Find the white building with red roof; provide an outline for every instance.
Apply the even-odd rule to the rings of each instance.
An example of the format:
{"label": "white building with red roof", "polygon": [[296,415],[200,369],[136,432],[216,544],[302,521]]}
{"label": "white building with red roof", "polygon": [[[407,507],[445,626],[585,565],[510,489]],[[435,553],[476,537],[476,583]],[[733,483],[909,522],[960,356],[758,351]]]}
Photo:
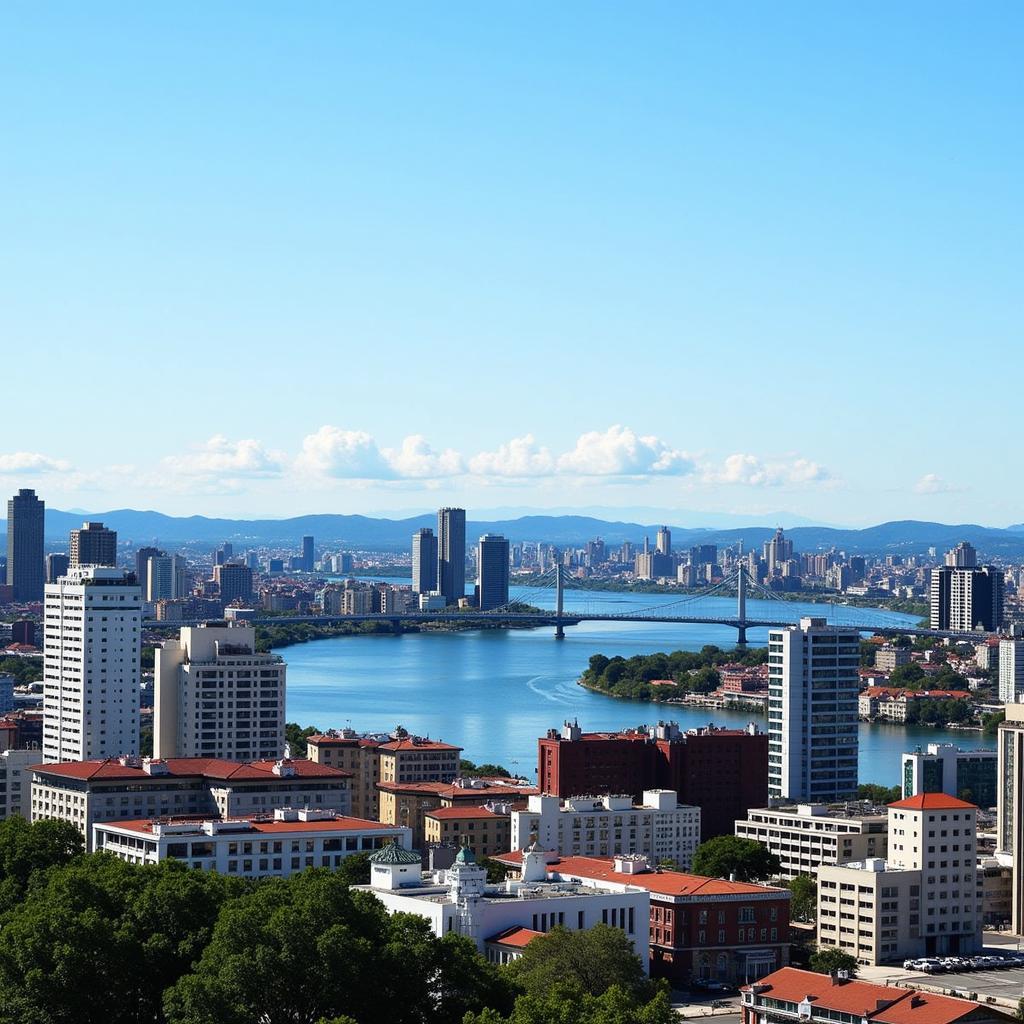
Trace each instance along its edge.
{"label": "white building with red roof", "polygon": [[346,858],[360,852],[372,853],[393,842],[408,850],[410,830],[337,814],[331,811],[301,808],[279,808],[268,814],[226,819],[149,819],[98,823],[93,826],[93,850],[105,851],[134,864],[156,864],[173,857],[192,867],[242,877],[284,877],[311,867],[338,868]]}
{"label": "white building with red roof", "polygon": [[836,975],[822,974],[786,967],[743,989],[742,994],[743,1024],[819,1024],[841,1022],[852,1024],[1002,1024],[1014,1018],[1011,1013],[991,1005],[934,993],[871,983]]}
{"label": "white building with red roof", "polygon": [[982,948],[982,878],[978,875],[976,847],[976,805],[942,793],[922,793],[888,805],[888,856],[818,867],[818,944],[837,947],[866,965],[897,962],[907,958],[977,953]]}
{"label": "white building with red roof", "polygon": [[235,817],[272,812],[279,807],[313,807],[345,814],[350,813],[349,773],[304,759],[243,762],[204,758],[172,758],[164,760],[129,756],[99,760],[32,765],[31,820],[52,819],[68,820],[77,826],[91,849],[93,826],[98,822],[175,817]]}

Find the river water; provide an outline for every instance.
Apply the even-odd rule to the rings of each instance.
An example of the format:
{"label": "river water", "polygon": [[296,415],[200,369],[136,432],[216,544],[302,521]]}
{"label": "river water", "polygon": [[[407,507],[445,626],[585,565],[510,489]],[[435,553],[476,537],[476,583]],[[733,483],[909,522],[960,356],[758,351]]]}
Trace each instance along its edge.
{"label": "river water", "polygon": [[[583,689],[575,683],[593,653],[627,656],[682,649],[698,650],[707,643],[730,649],[737,639],[734,628],[707,624],[587,622],[566,629],[565,640],[555,641],[552,628],[418,633],[339,637],[290,646],[279,651],[288,663],[287,720],[322,728],[350,726],[360,731],[390,731],[399,723],[411,731],[464,746],[464,756],[478,762],[498,763],[530,778],[535,777],[537,737],[575,717],[586,731],[614,730],[662,718],[674,718],[683,729],[710,723],[738,727],[752,720],[748,713],[660,705],[612,698]],[[974,732],[860,723],[860,781],[898,785],[900,753],[930,742],[950,741],[970,750],[993,744]],[[782,620],[810,614],[825,615],[835,623],[884,619],[898,625],[913,625],[915,617],[892,612],[808,604],[748,601],[748,617]],[[673,604],[679,598],[660,594],[566,592],[565,610],[630,611]],[[707,598],[693,614],[734,614],[735,600]],[[750,645],[766,645],[767,630],[748,631]],[[533,591],[524,596],[536,605],[551,606]],[[763,730],[765,719],[753,718]]]}

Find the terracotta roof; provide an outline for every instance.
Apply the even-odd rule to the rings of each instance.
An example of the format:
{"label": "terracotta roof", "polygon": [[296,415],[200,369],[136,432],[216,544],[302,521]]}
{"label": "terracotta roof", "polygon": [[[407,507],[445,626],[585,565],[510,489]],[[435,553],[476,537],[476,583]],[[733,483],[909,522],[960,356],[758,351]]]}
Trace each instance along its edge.
{"label": "terracotta roof", "polygon": [[408,739],[395,740],[382,744],[379,749],[383,751],[429,750],[440,751],[463,751],[462,747],[446,744],[440,741],[420,740],[410,738]]}
{"label": "terracotta roof", "polygon": [[922,793],[887,805],[893,808],[920,810],[961,809],[977,809],[976,805],[944,793]]}
{"label": "terracotta roof", "polygon": [[432,794],[442,799],[449,799],[459,802],[478,802],[509,796],[521,796],[534,794],[539,791],[533,786],[502,785],[488,782],[480,787],[458,786],[450,782],[425,782],[381,782],[377,784],[378,789],[388,792]]}
{"label": "terracotta roof", "polygon": [[[179,777],[198,777],[221,780],[269,780],[289,777],[276,775],[273,771],[275,761],[240,762],[210,758],[168,758],[165,762],[168,771],[164,774],[147,774],[141,766],[122,765],[117,757],[101,760],[37,764],[31,767],[32,771],[57,777],[97,781],[104,780]],[[351,777],[352,773],[304,759],[295,759],[289,762],[298,778],[327,777],[339,779]]]}
{"label": "terracotta roof", "polygon": [[[270,833],[312,832],[325,830],[338,831],[373,831],[385,829],[394,830],[398,827],[379,822],[340,815],[336,815],[332,818],[307,821],[279,821],[268,817],[262,818],[245,818],[254,833]],[[175,824],[195,823],[197,831],[204,821],[212,820],[208,817],[191,817],[193,818],[119,820],[98,823],[106,827],[121,829],[148,835],[153,833],[154,826],[160,823]],[[216,834],[222,837],[231,834],[225,831]]]}
{"label": "terracotta roof", "polygon": [[523,948],[536,938],[542,937],[544,933],[519,926],[514,926],[496,934],[485,940],[488,943],[496,944],[518,948]]}
{"label": "terracotta roof", "polygon": [[787,1002],[798,1003],[807,998],[815,1007],[845,1013],[885,1024],[951,1024],[977,1011],[980,1007],[977,1003],[951,997],[875,984],[857,980],[834,980],[829,976],[785,966],[758,982],[758,997],[765,996]]}
{"label": "terracotta roof", "polygon": [[[643,888],[654,894],[674,897],[735,895],[770,896],[777,898],[788,898],[787,890],[771,886],[725,880],[676,871],[649,871],[632,874],[614,871],[614,859],[576,856],[554,858],[546,864],[549,875],[619,883]],[[512,851],[491,857],[504,864],[515,866],[522,865],[522,851]]]}

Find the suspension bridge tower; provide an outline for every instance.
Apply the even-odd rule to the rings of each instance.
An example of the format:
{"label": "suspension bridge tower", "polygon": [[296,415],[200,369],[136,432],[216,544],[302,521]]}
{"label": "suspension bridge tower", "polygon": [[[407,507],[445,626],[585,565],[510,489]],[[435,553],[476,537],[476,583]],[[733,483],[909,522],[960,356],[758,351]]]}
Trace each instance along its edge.
{"label": "suspension bridge tower", "polygon": [[737,629],[738,633],[737,646],[742,647],[747,646],[746,629],[746,569],[741,561],[738,566],[737,581]]}
{"label": "suspension bridge tower", "polygon": [[561,640],[565,638],[564,627],[562,622],[563,610],[563,593],[564,589],[563,574],[563,567],[560,561],[556,563],[555,586],[555,595],[556,599],[555,608],[555,617],[556,621],[555,636],[555,640]]}

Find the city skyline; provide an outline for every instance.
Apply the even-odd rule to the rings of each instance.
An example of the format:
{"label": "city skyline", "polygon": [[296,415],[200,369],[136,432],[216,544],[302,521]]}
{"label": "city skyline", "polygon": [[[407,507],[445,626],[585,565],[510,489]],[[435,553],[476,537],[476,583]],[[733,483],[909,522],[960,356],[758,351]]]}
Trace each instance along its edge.
{"label": "city skyline", "polygon": [[[18,107],[5,174],[12,197],[0,307],[22,381],[48,379],[55,367],[83,393],[106,394],[124,378],[158,380],[188,396],[188,416],[155,415],[140,401],[127,431],[121,402],[93,402],[88,431],[40,414],[37,388],[8,388],[0,476],[65,508],[155,507],[179,513],[290,515],[341,507],[354,512],[429,505],[640,505],[740,513],[794,513],[841,525],[900,518],[1016,523],[1024,489],[1010,477],[995,490],[975,439],[936,397],[970,351],[1010,380],[1021,362],[1018,342],[1022,171],[1017,60],[1024,21],[1019,5],[991,3],[983,14],[952,4],[849,8],[649,5],[644,15],[578,4],[511,11],[341,10],[315,3],[294,19],[257,4],[245,16],[192,3],[164,12],[114,4],[102,10],[10,8],[1,17],[12,55],[4,74]],[[467,427],[471,396],[488,396],[488,414]]]}

